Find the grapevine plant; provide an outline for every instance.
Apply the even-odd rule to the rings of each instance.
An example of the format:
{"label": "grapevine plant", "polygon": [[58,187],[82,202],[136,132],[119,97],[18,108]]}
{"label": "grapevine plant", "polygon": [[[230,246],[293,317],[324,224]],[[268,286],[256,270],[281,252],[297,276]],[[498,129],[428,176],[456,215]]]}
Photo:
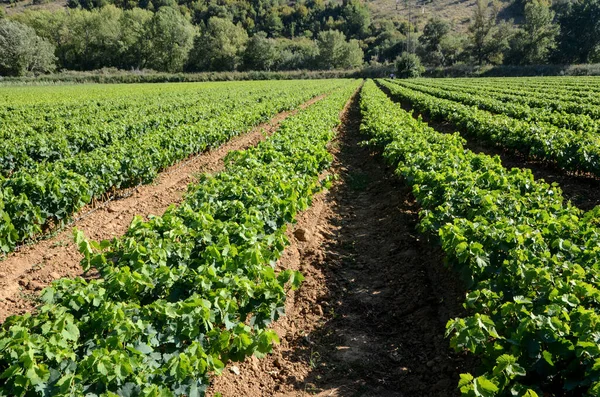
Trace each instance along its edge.
{"label": "grapevine plant", "polygon": [[555,164],[564,170],[588,172],[596,176],[600,176],[600,134],[590,131],[577,131],[560,128],[546,122],[532,122],[513,118],[503,114],[494,114],[476,107],[422,93],[395,83],[380,81],[382,85],[388,89],[393,97],[410,103],[419,111],[428,113],[434,120],[449,121],[459,127],[471,137],[505,148],[522,153],[532,158],[544,160]]}

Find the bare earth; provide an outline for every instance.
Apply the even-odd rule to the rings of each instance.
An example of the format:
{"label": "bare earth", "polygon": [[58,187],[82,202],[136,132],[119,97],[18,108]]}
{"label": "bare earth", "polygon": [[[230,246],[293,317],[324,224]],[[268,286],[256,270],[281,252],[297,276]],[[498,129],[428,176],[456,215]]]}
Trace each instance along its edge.
{"label": "bare earth", "polygon": [[[171,205],[181,202],[189,183],[193,182],[195,174],[208,172],[212,173],[220,171],[223,167],[223,158],[230,150],[241,150],[255,145],[275,130],[284,119],[298,111],[279,113],[267,123],[259,125],[247,133],[234,138],[215,150],[201,154],[165,170],[153,184],[138,187],[132,196],[112,202],[107,206],[92,213],[77,222],[70,228],[59,233],[53,237],[22,248],[17,252],[9,254],[0,264],[0,322],[4,321],[8,316],[33,310],[38,302],[39,291],[58,278],[82,275],[80,264],[82,258],[73,242],[71,228],[76,227],[84,232],[89,238],[98,241],[124,235],[135,215],[160,215]],[[319,96],[300,106],[304,108],[325,97]],[[80,214],[87,214],[91,208],[84,208]]]}
{"label": "bare earth", "polygon": [[379,155],[359,146],[360,138],[358,130],[360,115],[355,96],[342,115],[343,124],[331,148],[335,161],[331,171],[340,177],[332,189],[317,196],[311,208],[300,216],[294,228],[288,231],[291,243],[278,264],[284,268],[300,269],[306,279],[298,291],[290,293],[286,305],[286,315],[272,326],[282,340],[272,354],[261,360],[251,357],[240,363],[231,363],[221,376],[215,377],[208,395],[228,397],[249,396],[374,396],[447,397],[457,395],[456,387],[460,374],[473,365],[469,360],[450,351],[448,341],[443,337],[446,320],[461,313],[460,303],[464,295],[456,276],[443,267],[443,254],[433,244],[421,240],[415,230],[418,208],[410,191],[382,162]]}

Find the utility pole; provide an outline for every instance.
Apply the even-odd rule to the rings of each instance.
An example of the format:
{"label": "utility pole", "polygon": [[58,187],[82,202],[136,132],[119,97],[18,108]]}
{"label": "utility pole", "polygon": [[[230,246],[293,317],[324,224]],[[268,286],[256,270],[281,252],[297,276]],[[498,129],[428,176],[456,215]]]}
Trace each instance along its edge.
{"label": "utility pole", "polygon": [[408,32],[407,39],[408,53],[411,53],[411,32],[412,28],[411,23],[412,16],[411,11],[411,0],[408,0]]}

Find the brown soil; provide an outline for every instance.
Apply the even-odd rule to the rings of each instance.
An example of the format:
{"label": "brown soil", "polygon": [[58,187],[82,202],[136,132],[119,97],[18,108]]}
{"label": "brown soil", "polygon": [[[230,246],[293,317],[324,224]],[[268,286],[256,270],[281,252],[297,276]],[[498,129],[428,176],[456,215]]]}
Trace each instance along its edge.
{"label": "brown soil", "polygon": [[466,148],[476,153],[482,153],[492,156],[498,155],[506,168],[529,168],[536,179],[542,179],[549,183],[557,183],[563,191],[563,196],[576,207],[586,211],[590,210],[600,204],[600,178],[590,174],[581,174],[563,170],[550,162],[532,159],[521,153],[489,144],[476,141],[463,130],[449,122],[432,120],[428,113],[421,113],[408,102],[395,99],[386,87],[378,85],[394,102],[399,103],[405,111],[412,112],[414,118],[422,117],[430,126],[440,132],[447,133],[459,132],[467,141]]}
{"label": "brown soil", "polygon": [[[125,233],[135,215],[161,215],[170,205],[180,203],[190,182],[194,182],[195,174],[207,172],[217,172],[223,168],[223,158],[230,150],[241,150],[256,144],[278,128],[281,121],[298,111],[279,113],[267,123],[261,124],[250,131],[233,139],[216,149],[193,157],[164,171],[152,185],[142,186],[136,189],[131,196],[111,202],[106,206],[90,213],[90,208],[83,209],[75,219],[84,215],[82,219],[75,222],[73,226],[81,230],[90,238],[97,241],[113,238]],[[4,321],[8,316],[33,310],[38,303],[39,291],[56,279],[63,277],[72,277],[83,274],[80,265],[81,257],[73,241],[70,228],[48,239],[23,247],[18,251],[8,255],[0,264],[0,322]],[[298,107],[304,108],[323,98],[324,94],[315,98]]]}
{"label": "brown soil", "polygon": [[443,338],[446,320],[462,313],[461,302],[465,297],[456,276],[443,267],[443,252],[420,238],[415,230],[418,219],[418,208],[409,188],[403,185],[383,163],[379,155],[359,145],[360,113],[356,95],[343,114],[338,136],[331,146],[335,161],[331,171],[340,177],[329,191],[317,195],[312,207],[300,216],[296,227],[288,232],[292,242],[279,263],[281,267],[301,270],[306,279],[299,291],[290,293],[286,305],[286,315],[273,325],[281,340],[272,355],[260,360],[253,358],[229,365],[224,373],[215,379],[209,391],[209,396],[300,396],[304,395],[335,396],[457,396],[456,386],[461,372],[472,364],[450,351],[448,339]]}

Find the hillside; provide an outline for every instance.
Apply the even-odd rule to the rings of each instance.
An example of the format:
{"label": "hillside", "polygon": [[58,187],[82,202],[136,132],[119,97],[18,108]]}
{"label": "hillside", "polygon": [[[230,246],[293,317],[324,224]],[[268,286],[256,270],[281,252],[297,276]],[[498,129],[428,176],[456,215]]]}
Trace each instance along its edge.
{"label": "hillside", "polygon": [[55,11],[66,7],[67,1],[65,0],[51,1],[47,1],[39,4],[35,4],[30,0],[20,0],[22,1],[17,1],[11,4],[1,4],[0,7],[3,7],[5,10],[7,15],[12,15],[29,10],[42,10]]}
{"label": "hillside", "polygon": [[[451,23],[456,31],[466,31],[475,7],[477,0],[417,0],[411,2],[411,13],[413,22],[417,25],[420,31],[423,27],[428,19],[436,17]],[[394,15],[401,19],[407,19],[409,14],[408,3],[404,0],[366,0],[372,11],[374,19],[383,18],[389,18]],[[512,1],[508,0],[502,0],[501,6],[502,10],[500,16],[503,19],[513,19],[518,20],[520,16],[516,10],[511,7]]]}
{"label": "hillside", "polygon": [[[411,12],[413,23],[417,24],[419,30],[421,30],[428,19],[434,17],[438,17],[451,23],[456,31],[466,31],[477,0],[413,0],[411,4]],[[395,16],[399,19],[408,19],[408,9],[406,0],[365,0],[371,10],[373,19],[389,18]],[[28,10],[38,10],[43,9],[51,11],[66,7],[66,0],[49,1],[39,4],[33,4],[32,0],[23,0],[11,4],[3,4],[8,15],[14,14]],[[518,13],[510,7],[511,0],[503,0],[501,17],[504,19],[519,19]]]}

